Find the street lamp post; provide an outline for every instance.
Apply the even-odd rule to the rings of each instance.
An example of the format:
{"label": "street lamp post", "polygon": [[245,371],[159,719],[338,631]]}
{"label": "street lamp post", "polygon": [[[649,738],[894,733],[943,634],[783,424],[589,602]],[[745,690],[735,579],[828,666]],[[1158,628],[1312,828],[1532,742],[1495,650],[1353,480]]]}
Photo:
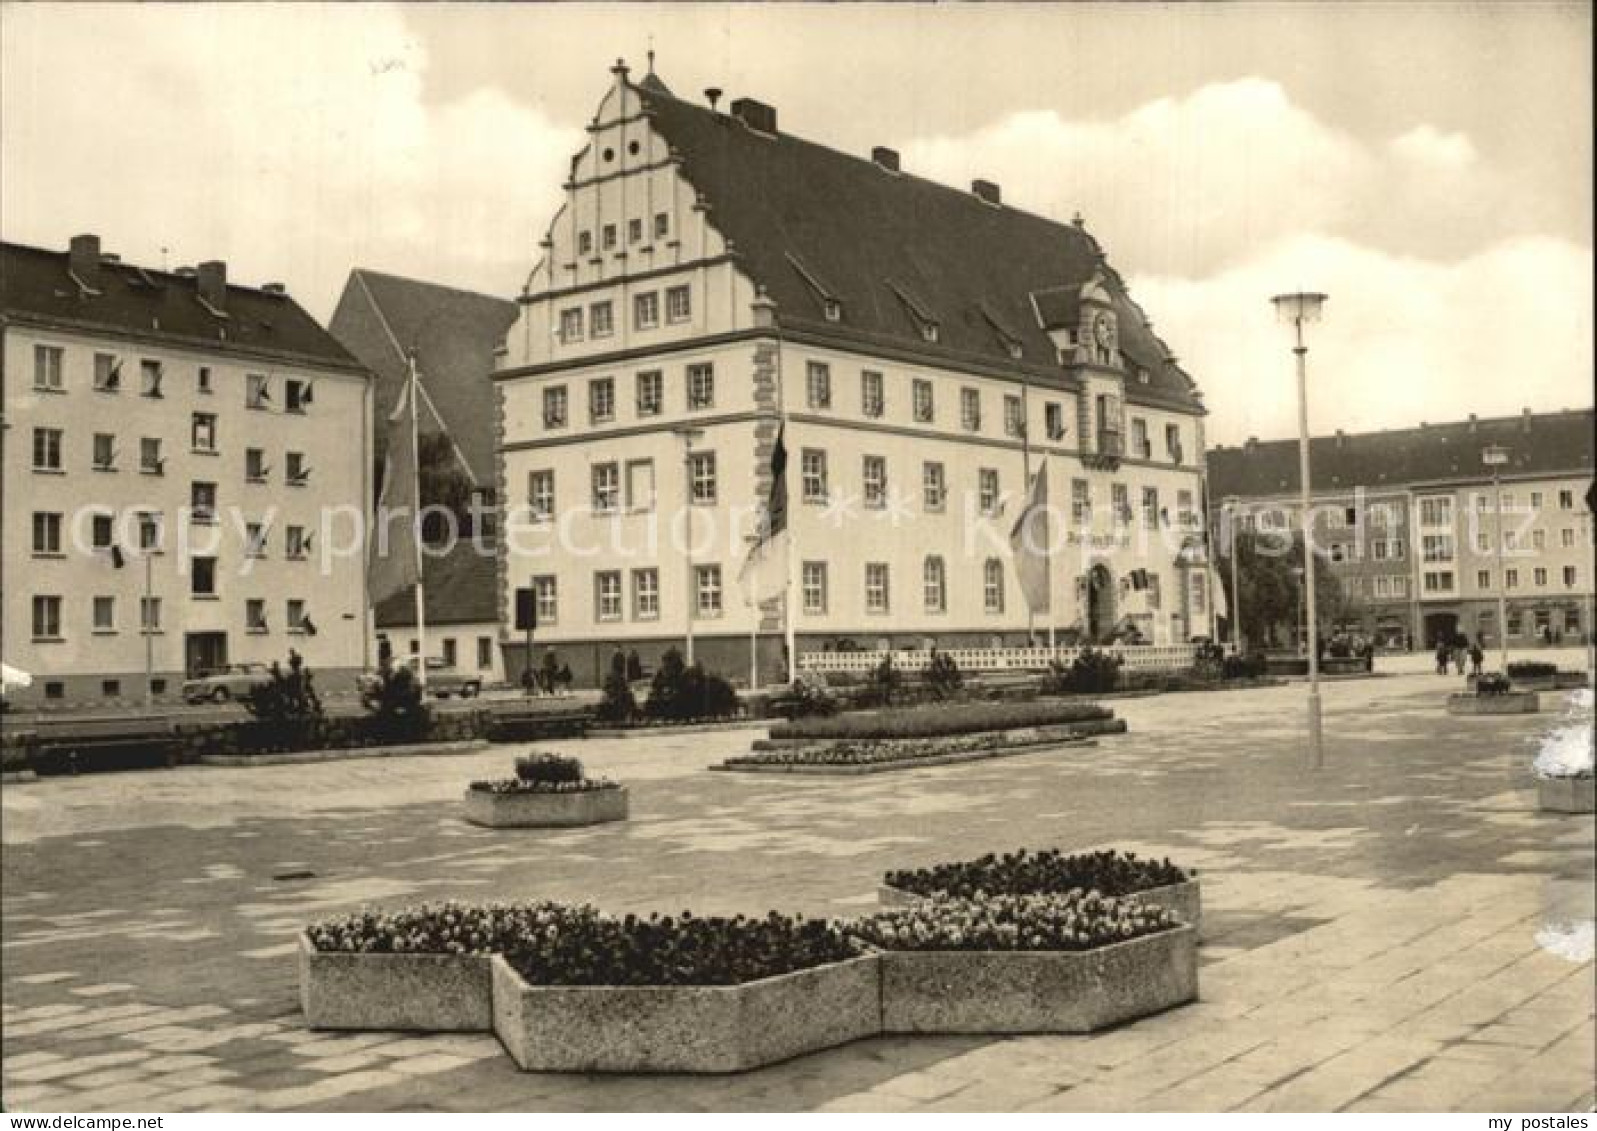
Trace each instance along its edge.
{"label": "street lamp post", "polygon": [[1306,357],[1308,351],[1304,338],[1304,324],[1318,321],[1327,296],[1322,293],[1298,293],[1276,295],[1272,300],[1280,321],[1293,325],[1298,394],[1300,496],[1305,578],[1305,596],[1307,623],[1309,692],[1308,705],[1308,727],[1311,766],[1318,769],[1323,763],[1314,554],[1311,504],[1310,445],[1308,425]]}
{"label": "street lamp post", "polygon": [[1509,450],[1505,447],[1494,444],[1484,449],[1482,455],[1483,463],[1492,469],[1495,517],[1497,604],[1497,630],[1499,638],[1501,673],[1506,677],[1508,664],[1507,626],[1506,621],[1506,578],[1504,568],[1504,534],[1500,477],[1500,469],[1509,462]]}
{"label": "street lamp post", "polygon": [[694,664],[694,622],[696,610],[696,590],[693,561],[693,479],[692,458],[694,442],[705,434],[703,428],[677,427],[671,431],[684,441],[684,543],[683,547],[685,602],[685,664],[690,667]]}

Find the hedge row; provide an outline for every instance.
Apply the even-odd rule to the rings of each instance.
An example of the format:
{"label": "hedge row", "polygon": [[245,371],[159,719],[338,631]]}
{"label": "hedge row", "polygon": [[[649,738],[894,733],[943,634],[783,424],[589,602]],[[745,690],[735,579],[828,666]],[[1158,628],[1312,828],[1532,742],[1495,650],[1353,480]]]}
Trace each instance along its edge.
{"label": "hedge row", "polygon": [[771,726],[770,735],[772,739],[870,739],[935,737],[990,731],[1054,726],[1113,717],[1111,711],[1095,703],[1046,701],[1005,702],[967,702],[938,706],[802,719]]}

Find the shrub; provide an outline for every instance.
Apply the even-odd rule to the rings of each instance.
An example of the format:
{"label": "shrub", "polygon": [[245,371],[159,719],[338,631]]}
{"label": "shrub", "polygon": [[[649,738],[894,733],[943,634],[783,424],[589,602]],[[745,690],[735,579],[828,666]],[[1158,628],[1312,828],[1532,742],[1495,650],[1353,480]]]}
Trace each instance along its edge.
{"label": "shrub", "polygon": [[825,679],[802,673],[793,682],[787,691],[773,699],[772,704],[774,712],[789,720],[813,717],[830,717],[838,712],[838,701],[830,694]]}
{"label": "shrub", "polygon": [[1558,673],[1557,664],[1541,661],[1515,661],[1508,663],[1506,670],[1510,678],[1527,679],[1544,678],[1554,676]]}
{"label": "shrub", "polygon": [[324,710],[314,686],[313,674],[296,651],[290,649],[286,671],[275,661],[271,664],[267,679],[252,685],[242,698],[243,705],[260,725],[253,736],[254,744],[272,747],[306,746],[316,744],[324,719]]}
{"label": "shrub", "polygon": [[579,759],[553,753],[536,752],[515,758],[515,770],[517,779],[523,782],[549,784],[578,782],[583,779],[583,765]]}
{"label": "shrub", "polygon": [[370,908],[308,925],[305,931],[315,949],[325,952],[490,954],[503,952],[514,939],[525,934],[560,928],[597,917],[598,913],[592,906],[551,903],[467,905],[451,901],[438,904],[426,903],[390,912]]}
{"label": "shrub", "polygon": [[673,648],[666,652],[653,678],[644,711],[650,718],[679,722],[705,718],[724,718],[738,713],[739,701],[729,682],[720,676],[706,671],[700,664],[686,666],[680,652]]}
{"label": "shrub", "polygon": [[1095,703],[1026,701],[989,703],[985,702],[879,711],[868,715],[854,714],[773,724],[769,734],[772,739],[882,739],[931,737],[1061,725],[1113,717],[1111,712]]}
{"label": "shrub", "polygon": [[1260,653],[1255,653],[1245,656],[1232,654],[1225,657],[1222,663],[1222,678],[1228,680],[1261,678],[1267,670],[1266,658]]}
{"label": "shrub", "polygon": [[1050,670],[1043,682],[1044,694],[1099,694],[1111,692],[1118,688],[1123,660],[1119,657],[1094,648],[1085,648],[1067,666],[1056,660],[1050,661]]}
{"label": "shrub", "polygon": [[881,661],[870,672],[867,681],[858,698],[860,703],[865,706],[890,706],[901,696],[903,687],[903,675],[893,662],[891,653],[884,655]]}
{"label": "shrub", "polygon": [[386,659],[379,667],[374,677],[362,682],[361,701],[368,714],[368,733],[377,740],[388,742],[412,742],[422,740],[427,734],[431,720],[431,711],[425,701],[423,688],[412,667],[408,664],[396,666]]}
{"label": "shrub", "polygon": [[1056,849],[1032,851],[1023,850],[998,856],[990,853],[974,860],[939,864],[924,869],[891,871],[884,877],[887,885],[922,896],[945,895],[962,898],[992,895],[1058,894],[1075,889],[1098,891],[1111,896],[1121,896],[1184,882],[1192,877],[1168,860],[1141,859],[1134,853],[1107,850],[1068,856]]}
{"label": "shrub", "polygon": [[[977,734],[914,739],[872,739],[846,740],[815,746],[802,746],[784,750],[765,750],[726,759],[726,766],[798,766],[869,765],[896,762],[911,762],[922,759],[954,754],[961,754],[1037,744],[1035,736],[1030,739],[1016,739],[1004,732],[988,732]],[[1059,734],[1047,736],[1052,741],[1067,741],[1077,736],[1065,727]]]}
{"label": "shrub", "polygon": [[1075,890],[1061,895],[992,896],[977,900],[939,898],[906,908],[882,912],[851,925],[850,931],[874,946],[897,951],[1085,951],[1170,930],[1182,924],[1170,911],[1091,892]]}
{"label": "shrub", "polygon": [[923,675],[924,681],[938,700],[946,700],[953,697],[963,686],[963,678],[957,662],[948,653],[939,651],[933,648]]}
{"label": "shrub", "polygon": [[[640,712],[629,681],[629,660],[618,651],[612,658],[610,669],[604,681],[601,699],[596,709],[596,717],[603,721],[617,723],[630,723]],[[635,662],[637,657],[635,651],[630,659]]]}
{"label": "shrub", "polygon": [[1475,682],[1475,695],[1485,697],[1504,695],[1510,692],[1511,684],[1508,678],[1498,674],[1490,673],[1478,677]]}

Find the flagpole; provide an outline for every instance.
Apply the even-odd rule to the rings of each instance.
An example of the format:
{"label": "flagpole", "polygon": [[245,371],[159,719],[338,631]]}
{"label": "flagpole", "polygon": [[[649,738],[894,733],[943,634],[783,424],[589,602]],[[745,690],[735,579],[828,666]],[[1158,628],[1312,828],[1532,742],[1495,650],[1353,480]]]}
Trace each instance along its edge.
{"label": "flagpole", "polygon": [[416,558],[416,582],[414,589],[418,662],[417,666],[418,682],[424,696],[427,687],[424,596],[421,542],[421,507],[419,445],[419,377],[413,350],[406,356],[409,364],[413,495],[413,548]]}
{"label": "flagpole", "polygon": [[147,710],[153,707],[153,646],[154,636],[152,623],[146,623],[146,619],[151,616],[152,606],[152,570],[153,554],[151,548],[145,547],[143,552],[144,562],[144,581],[143,604],[140,614],[140,620],[144,635],[145,673],[144,699]]}
{"label": "flagpole", "polygon": [[[786,681],[791,686],[797,678],[796,626],[793,611],[794,577],[794,544],[796,540],[796,519],[790,497],[783,500],[786,511],[784,549],[784,586],[782,598],[784,640],[787,657]],[[781,332],[773,319],[776,342],[776,387],[778,411],[778,440],[785,445],[786,402],[783,374],[783,346]]]}
{"label": "flagpole", "polygon": [[[1023,462],[1023,508],[1029,503],[1031,484],[1030,447],[1029,440],[1029,382],[1022,372],[1022,399],[1023,405],[1021,434]],[[1027,648],[1035,647],[1035,614],[1028,600],[1027,607]]]}

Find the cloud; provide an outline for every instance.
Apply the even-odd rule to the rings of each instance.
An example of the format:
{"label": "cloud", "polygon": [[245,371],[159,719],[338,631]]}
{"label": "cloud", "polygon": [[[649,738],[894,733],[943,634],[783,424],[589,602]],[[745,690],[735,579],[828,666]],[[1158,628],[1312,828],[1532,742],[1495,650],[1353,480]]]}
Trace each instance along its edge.
{"label": "cloud", "polygon": [[1427,124],[1422,124],[1391,140],[1389,147],[1396,156],[1415,165],[1454,170],[1462,169],[1476,163],[1479,155],[1471,139],[1465,134],[1458,132],[1445,133]]}
{"label": "cloud", "polygon": [[438,106],[424,101],[425,52],[394,9],[376,6],[8,5],[5,13],[3,181],[8,238],[60,247],[76,231],[97,231],[108,248],[133,261],[160,264],[164,246],[172,265],[222,257],[240,282],[282,279],[313,312],[326,317],[350,267],[359,264],[512,294],[535,257],[537,238],[558,204],[566,161],[583,140],[580,128],[563,126],[487,87]]}
{"label": "cloud", "polygon": [[1285,291],[1316,290],[1328,293],[1323,322],[1313,327],[1309,341],[1311,429],[1374,430],[1477,415],[1513,415],[1528,405],[1541,410],[1589,406],[1593,356],[1593,256],[1590,248],[1543,236],[1505,240],[1453,264],[1391,254],[1336,237],[1307,234],[1283,239],[1248,261],[1203,279],[1136,275],[1129,280],[1133,292],[1206,392],[1209,441],[1237,443],[1251,435],[1268,438],[1297,434],[1293,361],[1284,328],[1275,323],[1269,297]]}

